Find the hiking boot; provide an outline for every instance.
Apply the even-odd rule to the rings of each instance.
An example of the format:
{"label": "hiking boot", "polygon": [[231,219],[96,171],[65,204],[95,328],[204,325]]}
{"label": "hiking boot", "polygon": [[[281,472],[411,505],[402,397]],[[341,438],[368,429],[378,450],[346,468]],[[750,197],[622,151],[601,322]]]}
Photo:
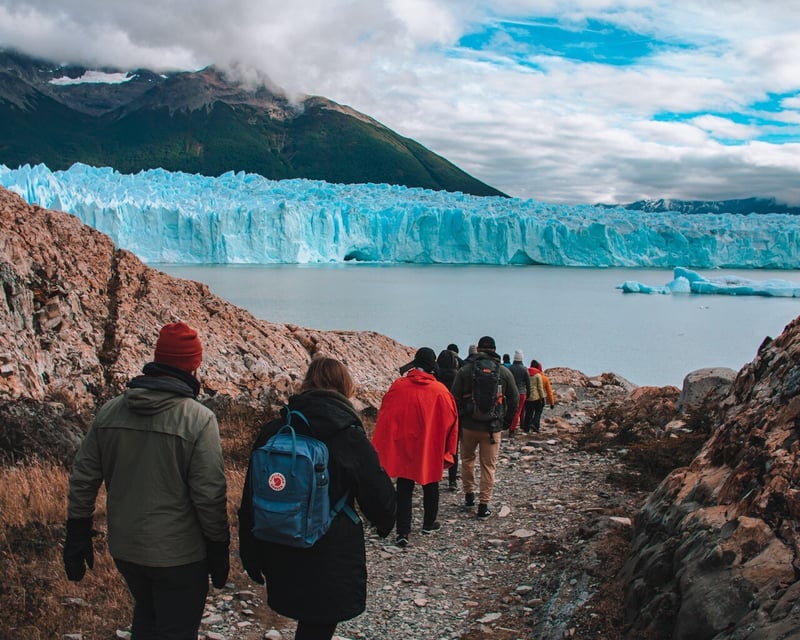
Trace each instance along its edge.
{"label": "hiking boot", "polygon": [[457,482],[455,481],[451,481],[453,482],[449,482],[448,489],[448,491],[452,492],[456,492],[458,489]]}
{"label": "hiking boot", "polygon": [[478,505],[477,517],[480,519],[487,519],[491,514],[488,508],[488,504],[482,503]]}
{"label": "hiking boot", "polygon": [[423,534],[431,534],[441,529],[441,524],[437,520],[428,526],[423,526],[422,530],[421,530]]}
{"label": "hiking boot", "polygon": [[467,508],[471,508],[475,506],[475,494],[473,493],[465,493],[464,507]]}
{"label": "hiking boot", "polygon": [[396,536],[395,545],[402,548],[409,546],[408,534],[400,535]]}

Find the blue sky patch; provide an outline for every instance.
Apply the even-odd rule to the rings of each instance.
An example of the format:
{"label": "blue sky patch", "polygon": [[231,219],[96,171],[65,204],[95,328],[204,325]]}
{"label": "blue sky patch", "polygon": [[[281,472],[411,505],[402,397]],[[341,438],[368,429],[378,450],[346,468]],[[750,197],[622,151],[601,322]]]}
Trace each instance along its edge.
{"label": "blue sky patch", "polygon": [[504,55],[524,64],[526,59],[532,56],[544,55],[565,58],[576,61],[623,66],[631,65],[665,48],[687,48],[686,46],[657,40],[649,36],[620,28],[613,24],[590,19],[584,27],[568,27],[551,18],[539,18],[528,21],[498,21],[485,25],[483,29],[462,37],[459,46],[478,52],[491,52],[496,55]]}
{"label": "blue sky patch", "polygon": [[[701,111],[680,113],[674,112],[664,112],[653,115],[653,120],[663,122],[685,122],[690,123],[696,118],[703,116],[712,116],[726,120],[735,124],[753,127],[759,129],[758,133],[747,140],[726,138],[715,135],[711,136],[723,145],[739,145],[749,141],[759,141],[777,144],[791,142],[800,142],[800,125],[793,123],[789,123],[769,117],[770,113],[781,113],[781,109],[774,106],[775,101],[771,100],[753,104],[747,111],[739,112]],[[788,96],[780,96],[779,99]]]}

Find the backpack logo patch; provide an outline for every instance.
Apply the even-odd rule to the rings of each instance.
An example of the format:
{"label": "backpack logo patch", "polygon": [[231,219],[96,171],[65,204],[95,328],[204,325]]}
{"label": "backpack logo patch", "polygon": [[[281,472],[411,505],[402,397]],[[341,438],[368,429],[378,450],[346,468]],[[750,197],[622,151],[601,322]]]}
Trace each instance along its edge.
{"label": "backpack logo patch", "polygon": [[269,487],[274,491],[282,491],[286,486],[286,479],[284,475],[278,472],[275,472],[269,476],[268,483]]}

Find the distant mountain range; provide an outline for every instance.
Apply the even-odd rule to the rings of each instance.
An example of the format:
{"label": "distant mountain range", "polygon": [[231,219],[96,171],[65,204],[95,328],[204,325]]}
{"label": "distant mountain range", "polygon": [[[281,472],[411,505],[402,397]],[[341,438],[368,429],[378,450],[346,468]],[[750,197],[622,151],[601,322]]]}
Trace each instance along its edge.
{"label": "distant mountain range", "polygon": [[[621,205],[624,209],[648,212],[677,212],[687,214],[728,213],[737,214],[749,214],[780,213],[796,215],[800,214],[800,206],[791,206],[779,203],[773,198],[748,198],[719,201],[689,201],[666,199],[637,201],[626,205]],[[600,204],[596,206],[610,208],[620,207],[620,205]]]}
{"label": "distant mountain range", "polygon": [[194,72],[160,74],[145,70],[89,69],[79,66],[66,66],[0,50],[0,163],[10,166],[44,163],[51,169],[65,169],[77,162],[95,166],[110,166],[126,174],[154,168],[216,176],[231,170],[257,173],[271,179],[302,178],[323,180],[334,183],[384,183],[486,196],[504,196],[502,192],[478,180],[415,141],[401,136],[368,116],[322,97],[307,97],[299,104],[291,103],[282,93],[263,87],[251,89],[229,79],[213,66]]}

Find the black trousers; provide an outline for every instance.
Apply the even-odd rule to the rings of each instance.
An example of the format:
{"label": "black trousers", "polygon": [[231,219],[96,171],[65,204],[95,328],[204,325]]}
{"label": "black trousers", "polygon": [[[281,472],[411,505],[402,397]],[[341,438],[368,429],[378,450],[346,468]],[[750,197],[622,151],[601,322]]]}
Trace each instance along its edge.
{"label": "black trousers", "polygon": [[[454,484],[457,482],[458,462],[458,453],[456,453],[454,457],[454,461],[453,466],[448,468],[448,480],[449,484]],[[460,442],[459,445],[460,448]]]}
{"label": "black trousers", "polygon": [[298,622],[294,638],[296,640],[330,640],[333,636],[338,622],[326,623],[310,623],[299,621]]}
{"label": "black trousers", "polygon": [[545,403],[544,399],[532,401],[527,401],[525,404],[524,431],[528,431],[532,430],[536,432],[540,431],[540,423]]}
{"label": "black trousers", "polygon": [[175,567],[149,567],[116,559],[115,564],[126,582],[135,602],[134,606],[132,628],[132,640],[196,640],[209,586],[208,568],[205,560]]}
{"label": "black trousers", "polygon": [[[397,478],[396,482],[397,496],[397,510],[396,529],[398,535],[407,535],[411,532],[412,509],[412,500],[415,483],[412,479]],[[439,481],[423,485],[423,528],[432,525],[438,516],[439,500]]]}

